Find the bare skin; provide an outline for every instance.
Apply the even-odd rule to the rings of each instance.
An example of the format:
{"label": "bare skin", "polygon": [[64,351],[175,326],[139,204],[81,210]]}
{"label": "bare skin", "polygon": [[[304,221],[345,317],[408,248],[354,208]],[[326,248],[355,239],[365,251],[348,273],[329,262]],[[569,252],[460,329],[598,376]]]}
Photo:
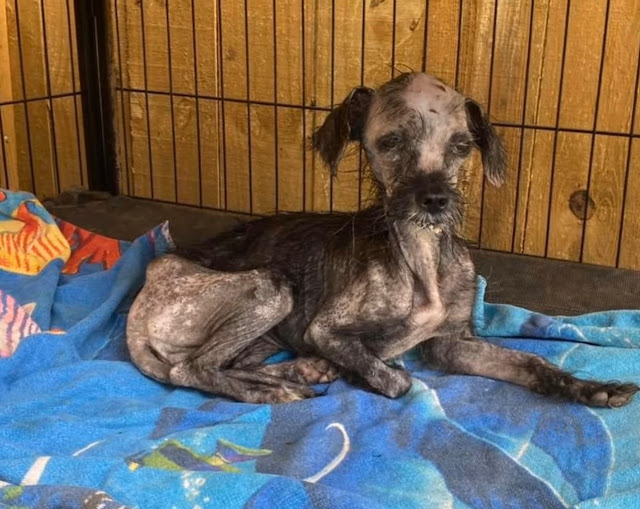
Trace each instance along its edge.
{"label": "bare skin", "polygon": [[[209,392],[214,388],[216,393],[233,398],[258,403],[270,403],[299,400],[314,395],[307,385],[331,380],[326,361],[319,359],[297,359],[291,363],[258,367],[267,357],[281,348],[274,349],[265,341],[262,348],[255,344],[255,340],[281,321],[292,309],[292,298],[288,288],[279,284],[265,271],[252,271],[232,274],[214,272],[185,261],[175,256],[166,256],[151,263],[147,271],[147,282],[131,309],[127,330],[128,344],[132,358],[142,372],[161,382],[198,389]],[[238,369],[232,363],[252,346],[252,355],[240,360]],[[181,324],[177,337],[175,323]],[[320,369],[314,371],[316,361]]]}
{"label": "bare skin", "polygon": [[[376,205],[354,214],[296,214],[275,216],[249,223],[196,246],[181,249],[150,267],[145,287],[136,300],[128,322],[128,343],[133,359],[143,372],[163,382],[187,386],[249,402],[291,401],[314,395],[307,385],[333,380],[339,374],[358,380],[379,393],[394,398],[405,394],[411,386],[411,375],[388,362],[417,346],[428,366],[441,371],[494,378],[521,385],[539,393],[552,395],[594,406],[623,406],[638,389],[636,385],[579,380],[539,357],[494,346],[471,337],[471,313],[475,291],[475,272],[466,247],[456,234],[462,216],[462,200],[458,186],[460,169],[474,147],[480,150],[487,180],[497,186],[504,180],[505,162],[503,146],[480,106],[427,74],[403,74],[376,90],[361,87],[353,90],[313,136],[314,147],[334,172],[348,142],[362,141],[380,197]],[[283,348],[297,352],[298,359],[283,364],[262,366],[263,359]]]}

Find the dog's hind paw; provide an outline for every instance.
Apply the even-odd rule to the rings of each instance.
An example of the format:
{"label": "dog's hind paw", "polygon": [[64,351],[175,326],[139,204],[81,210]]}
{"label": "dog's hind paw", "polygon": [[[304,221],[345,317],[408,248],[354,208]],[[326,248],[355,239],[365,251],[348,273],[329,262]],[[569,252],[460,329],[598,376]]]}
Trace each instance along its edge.
{"label": "dog's hind paw", "polygon": [[640,387],[633,383],[607,382],[579,379],[564,371],[539,359],[533,359],[529,364],[530,374],[535,376],[534,382],[529,385],[530,389],[537,393],[559,397],[595,407],[623,407],[631,401],[635,393],[639,391]]}
{"label": "dog's hind paw", "polygon": [[580,401],[590,406],[605,407],[621,407],[630,403],[634,396],[640,389],[636,384],[630,383],[602,383],[592,382],[587,384],[582,392]]}
{"label": "dog's hind paw", "polygon": [[323,359],[306,359],[301,364],[299,369],[302,380],[301,383],[312,384],[332,383],[339,375],[337,368],[327,360]]}

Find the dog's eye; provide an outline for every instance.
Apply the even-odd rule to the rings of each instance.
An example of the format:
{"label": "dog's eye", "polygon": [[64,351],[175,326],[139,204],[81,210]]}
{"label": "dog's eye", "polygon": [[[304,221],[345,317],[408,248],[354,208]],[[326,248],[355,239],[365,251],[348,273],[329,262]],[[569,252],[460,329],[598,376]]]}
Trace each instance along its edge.
{"label": "dog's eye", "polygon": [[471,149],[471,143],[468,141],[464,141],[466,142],[461,142],[457,143],[452,146],[452,151],[455,155],[460,156],[466,156],[470,153]]}
{"label": "dog's eye", "polygon": [[399,146],[402,142],[402,138],[400,134],[396,133],[390,133],[380,138],[377,143],[378,149],[384,152],[389,151]]}

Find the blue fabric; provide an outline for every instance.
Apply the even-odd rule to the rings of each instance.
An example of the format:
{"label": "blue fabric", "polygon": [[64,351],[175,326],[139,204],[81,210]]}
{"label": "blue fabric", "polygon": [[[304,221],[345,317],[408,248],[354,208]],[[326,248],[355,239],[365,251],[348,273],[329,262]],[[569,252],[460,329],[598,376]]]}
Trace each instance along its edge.
{"label": "blue fabric", "polygon": [[[169,508],[173,507],[274,508],[422,508],[583,507],[640,508],[640,400],[620,409],[597,409],[549,400],[512,385],[476,377],[444,375],[421,368],[409,355],[404,361],[415,377],[412,390],[400,400],[390,400],[336,380],[316,399],[274,406],[243,404],[189,390],[169,388],[142,376],[128,360],[124,341],[125,313],[142,282],[145,266],[171,242],[164,226],[130,244],[121,242],[120,257],[112,263],[91,263],[90,257],[76,274],[63,274],[77,250],[62,254],[33,276],[0,270],[0,288],[22,306],[35,302],[42,315],[31,315],[43,331],[23,338],[14,354],[0,361],[0,507],[111,507]],[[475,312],[476,332],[497,344],[537,353],[579,375],[640,383],[640,311],[623,311],[570,318],[547,317],[518,308],[484,302],[484,283],[481,279]],[[31,199],[28,195],[12,196],[13,205],[0,201],[0,214],[11,217],[17,203]],[[56,223],[34,201],[31,210],[50,226]]]}

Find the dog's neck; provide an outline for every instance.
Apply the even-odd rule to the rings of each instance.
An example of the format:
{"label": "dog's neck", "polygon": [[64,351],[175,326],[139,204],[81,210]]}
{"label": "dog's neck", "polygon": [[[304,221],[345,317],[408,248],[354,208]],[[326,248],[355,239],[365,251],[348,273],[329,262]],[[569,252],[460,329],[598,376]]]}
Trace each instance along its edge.
{"label": "dog's neck", "polygon": [[409,222],[404,221],[394,223],[393,230],[399,249],[405,262],[415,278],[428,302],[440,302],[439,283],[438,279],[441,251],[441,236],[447,234],[436,229],[426,229]]}

